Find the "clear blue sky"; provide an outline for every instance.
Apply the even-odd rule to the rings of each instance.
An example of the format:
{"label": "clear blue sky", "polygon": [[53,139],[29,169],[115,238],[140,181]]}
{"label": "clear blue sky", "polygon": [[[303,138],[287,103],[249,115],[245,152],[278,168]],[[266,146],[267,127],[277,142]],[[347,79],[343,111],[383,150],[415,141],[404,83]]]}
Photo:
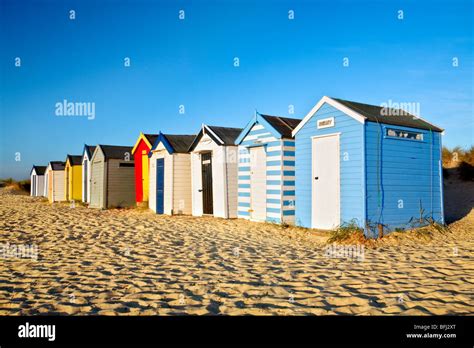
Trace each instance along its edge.
{"label": "clear blue sky", "polygon": [[[470,146],[473,142],[473,1],[329,1],[178,1],[46,1],[0,0],[0,61],[1,65],[0,96],[0,177],[27,178],[32,164],[44,165],[51,160],[64,160],[67,153],[80,154],[84,144],[104,144],[133,145],[140,131],[151,133],[163,132],[187,134],[196,133],[202,123],[226,126],[244,127],[256,109],[263,113],[302,118],[325,95],[379,105],[389,100],[420,103],[422,117],[446,129],[443,141],[446,146]],[[55,104],[65,99],[75,102],[95,102],[96,119],[55,116]],[[179,9],[185,9],[185,21],[178,20]],[[124,57],[131,57],[131,67],[124,68]],[[233,67],[234,56],[240,58],[240,68]],[[69,20],[70,9],[76,10],[76,20]],[[295,115],[287,114],[290,103],[295,106]],[[288,20],[288,10],[294,10],[295,20]],[[21,68],[15,67],[15,57],[21,57]],[[343,57],[349,57],[349,67],[343,67]],[[459,67],[452,67],[453,57],[458,57]],[[404,20],[398,20],[398,10],[403,10]],[[180,104],[185,106],[186,114],[179,114]],[[15,161],[16,152],[21,153],[21,161]]]}

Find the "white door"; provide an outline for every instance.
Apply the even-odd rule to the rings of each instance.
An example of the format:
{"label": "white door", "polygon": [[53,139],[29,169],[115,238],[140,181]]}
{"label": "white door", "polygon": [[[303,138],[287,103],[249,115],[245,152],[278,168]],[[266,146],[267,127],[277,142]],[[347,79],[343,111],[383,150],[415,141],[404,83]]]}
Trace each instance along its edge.
{"label": "white door", "polygon": [[260,146],[250,149],[250,174],[251,178],[250,191],[251,207],[250,216],[251,220],[266,221],[266,153],[263,146]]}
{"label": "white door", "polygon": [[333,135],[329,136],[312,138],[312,227],[315,228],[328,230],[338,227],[340,223],[340,164],[339,141],[339,135]]}

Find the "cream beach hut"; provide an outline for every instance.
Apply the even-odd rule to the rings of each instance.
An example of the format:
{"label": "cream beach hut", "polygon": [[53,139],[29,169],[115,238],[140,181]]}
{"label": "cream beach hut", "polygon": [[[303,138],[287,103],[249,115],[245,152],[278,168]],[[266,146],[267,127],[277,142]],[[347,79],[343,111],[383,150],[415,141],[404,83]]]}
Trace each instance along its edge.
{"label": "cream beach hut", "polygon": [[84,147],[82,157],[82,201],[86,203],[90,203],[91,171],[91,162],[92,156],[95,150],[96,146],[86,145]]}
{"label": "cream beach hut", "polygon": [[47,183],[47,195],[49,202],[53,202],[64,201],[65,171],[65,162],[59,161],[51,161],[48,165],[46,172],[45,179]]}
{"label": "cream beach hut", "polygon": [[44,185],[46,166],[39,166],[33,165],[30,175],[30,184],[31,182],[30,195],[33,196],[44,196]]}
{"label": "cream beach hut", "polygon": [[201,216],[207,214],[223,218],[237,218],[237,187],[238,165],[238,146],[235,145],[235,141],[242,131],[242,128],[234,128],[211,126],[203,124],[200,131],[194,140],[189,150],[191,154],[192,199],[192,214],[196,216]]}
{"label": "cream beach hut", "polygon": [[122,207],[130,207],[135,205],[135,187],[134,164],[131,146],[123,146],[97,145],[91,159],[91,197],[89,207],[102,209]]}
{"label": "cream beach hut", "polygon": [[196,136],[194,135],[173,135],[160,133],[153,146],[150,152],[149,191],[149,208],[158,214],[192,214],[191,178],[191,159],[188,150]]}

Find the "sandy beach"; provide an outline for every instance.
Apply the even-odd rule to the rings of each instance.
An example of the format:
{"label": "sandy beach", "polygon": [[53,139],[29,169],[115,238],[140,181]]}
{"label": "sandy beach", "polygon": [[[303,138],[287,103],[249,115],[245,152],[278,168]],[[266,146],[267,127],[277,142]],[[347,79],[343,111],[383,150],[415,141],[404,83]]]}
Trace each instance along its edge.
{"label": "sandy beach", "polygon": [[64,314],[69,315],[213,315],[217,314],[232,315],[419,315],[474,314],[474,211],[451,225],[449,231],[433,233],[431,237],[419,235],[402,236],[398,233],[386,238],[374,248],[364,247],[363,260],[341,257],[328,257],[325,233],[262,223],[183,216],[159,216],[143,209],[98,211],[77,204],[74,208],[65,203],[48,204],[44,199],[15,194],[7,189],[0,189],[0,243],[38,245],[37,259],[4,257],[0,264],[0,315]]}

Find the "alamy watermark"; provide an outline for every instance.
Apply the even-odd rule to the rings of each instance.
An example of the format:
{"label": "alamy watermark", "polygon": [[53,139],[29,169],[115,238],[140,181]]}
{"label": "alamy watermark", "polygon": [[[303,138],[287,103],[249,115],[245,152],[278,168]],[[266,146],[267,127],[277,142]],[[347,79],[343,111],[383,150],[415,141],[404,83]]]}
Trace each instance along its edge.
{"label": "alamy watermark", "polygon": [[364,261],[364,245],[330,245],[325,248],[324,255],[329,258],[340,258],[355,259],[358,261]]}
{"label": "alamy watermark", "polygon": [[381,116],[412,116],[419,117],[421,114],[420,107],[420,103],[416,102],[396,102],[389,99],[388,102],[384,102],[380,104],[382,108],[380,112]]}
{"label": "alamy watermark", "polygon": [[30,258],[36,260],[38,259],[38,246],[35,244],[12,244],[8,243],[0,243],[0,258]]}
{"label": "alamy watermark", "polygon": [[61,102],[57,102],[55,105],[55,116],[85,116],[89,120],[95,119],[95,102],[71,102],[65,99]]}

